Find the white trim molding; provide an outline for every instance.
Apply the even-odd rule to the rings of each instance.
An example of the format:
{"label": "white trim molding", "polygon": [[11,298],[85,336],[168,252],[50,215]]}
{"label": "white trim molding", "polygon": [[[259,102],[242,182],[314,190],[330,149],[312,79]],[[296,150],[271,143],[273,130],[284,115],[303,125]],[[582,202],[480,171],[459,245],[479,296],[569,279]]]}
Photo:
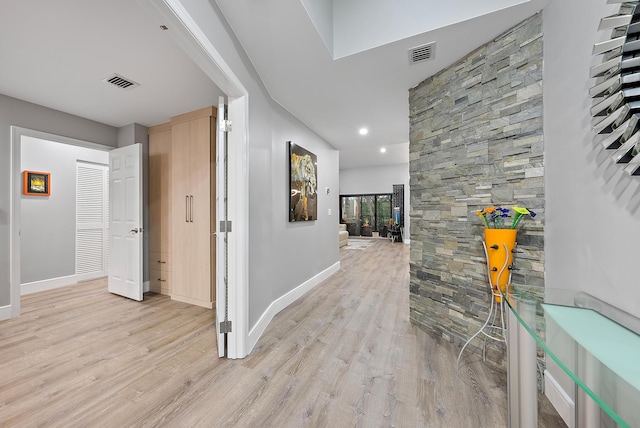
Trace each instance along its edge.
{"label": "white trim molding", "polygon": [[251,352],[275,315],[298,299],[328,278],[340,269],[340,263],[339,261],[331,266],[303,283],[279,298],[272,302],[248,334],[248,352]]}
{"label": "white trim molding", "polygon": [[21,220],[20,183],[19,177],[21,169],[21,136],[25,131],[21,128],[15,126],[11,126],[11,136],[10,153],[11,159],[10,182],[11,193],[10,198],[10,212],[9,216],[10,238],[9,272],[10,280],[10,303],[7,317],[7,311],[1,311],[0,319],[5,319],[20,316],[20,310],[20,224]]}
{"label": "white trim molding", "polygon": [[0,307],[0,320],[4,320],[8,319],[12,317],[12,307],[11,305],[8,305]]}
{"label": "white trim molding", "polygon": [[544,375],[545,388],[544,391],[546,396],[567,425],[570,428],[575,428],[575,407],[574,402],[568,394],[564,391],[560,385],[546,369]]}
{"label": "white trim molding", "polygon": [[250,349],[248,345],[249,303],[249,236],[248,232],[249,220],[249,185],[248,178],[249,174],[247,149],[248,121],[248,95],[240,97],[228,97],[228,118],[233,124],[235,130],[228,134],[228,195],[227,207],[229,218],[235,222],[234,231],[229,234],[229,284],[239,284],[235,287],[228,287],[229,319],[233,320],[235,327],[227,336],[227,358],[243,358],[249,354]]}
{"label": "white trim molding", "polygon": [[[89,279],[82,279],[82,277],[78,275],[70,275],[68,276],[54,278],[26,283],[21,285],[20,290],[20,295],[26,295],[38,292],[50,290],[58,288],[77,284],[90,281],[94,279],[99,279],[100,277]],[[143,292],[149,292],[149,280],[143,283]],[[0,308],[0,314],[2,309]]]}
{"label": "white trim molding", "polygon": [[71,285],[77,284],[78,280],[76,275],[71,275],[67,276],[48,279],[22,284],[20,288],[20,294],[25,295],[34,293],[58,288]]}

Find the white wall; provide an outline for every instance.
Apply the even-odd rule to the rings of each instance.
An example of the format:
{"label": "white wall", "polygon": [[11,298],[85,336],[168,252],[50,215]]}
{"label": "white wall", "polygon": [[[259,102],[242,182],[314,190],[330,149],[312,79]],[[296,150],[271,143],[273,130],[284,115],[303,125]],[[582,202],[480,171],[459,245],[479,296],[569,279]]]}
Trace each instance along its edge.
{"label": "white wall", "polygon": [[108,152],[24,136],[22,140],[21,155],[22,171],[27,170],[43,171],[51,173],[51,195],[47,197],[21,195],[21,284],[73,276],[76,272],[76,162],[79,160],[108,165]]}
{"label": "white wall", "polygon": [[345,1],[333,0],[333,50],[334,58],[339,58],[439,28],[512,6],[522,2],[513,0],[453,1],[439,2],[435,8],[433,3],[422,0],[377,0],[373,8],[370,0],[357,0]]}
{"label": "white wall", "polygon": [[628,177],[610,158],[611,152],[604,151],[591,130],[589,88],[596,81],[588,76],[590,66],[600,62],[592,59],[591,51],[594,43],[608,38],[609,34],[597,31],[600,18],[617,13],[618,5],[605,5],[606,1],[588,2],[577,0],[551,0],[543,13],[544,47],[544,118],[546,204],[545,255],[546,287],[567,288],[585,291],[640,318],[640,299],[637,244],[640,238],[640,177]]}
{"label": "white wall", "polygon": [[[602,148],[591,129],[589,89],[595,82],[589,78],[589,67],[601,62],[592,58],[592,48],[594,43],[608,39],[611,33],[597,31],[600,19],[617,13],[619,5],[607,5],[605,0],[594,1],[572,0],[551,0],[543,11],[544,51],[544,119],[546,219],[545,232],[545,287],[581,290],[622,309],[640,318],[640,296],[637,243],[640,238],[640,177],[627,177],[619,165],[614,164]],[[571,383],[556,366],[550,364],[551,373],[571,397],[572,393]]]}
{"label": "white wall", "polygon": [[302,0],[302,2],[315,27],[331,55],[333,52],[333,4],[332,0]]}
{"label": "white wall", "polygon": [[404,184],[404,221],[405,229],[404,234],[406,243],[410,234],[410,221],[409,216],[410,210],[409,203],[410,199],[409,194],[409,163],[401,164],[362,168],[344,169],[340,170],[340,183],[339,194],[343,195],[358,194],[385,193],[392,193],[394,184]]}
{"label": "white wall", "polygon": [[289,113],[272,100],[255,70],[215,2],[208,2],[196,0],[181,0],[182,4],[232,71],[249,93],[248,175],[249,187],[249,330],[272,316],[273,303],[320,273],[339,264],[338,243],[338,218],[336,214],[328,216],[328,208],[335,214],[338,210],[338,192],[327,195],[319,194],[318,221],[299,223],[288,223],[288,154],[286,142],[290,140],[316,154],[318,159],[318,188],[338,188],[338,152]]}

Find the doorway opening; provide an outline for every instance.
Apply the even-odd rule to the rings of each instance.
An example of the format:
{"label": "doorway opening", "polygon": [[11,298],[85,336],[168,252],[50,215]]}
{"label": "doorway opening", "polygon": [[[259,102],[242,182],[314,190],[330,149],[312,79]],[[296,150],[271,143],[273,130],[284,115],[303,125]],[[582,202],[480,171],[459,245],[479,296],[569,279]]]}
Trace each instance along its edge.
{"label": "doorway opening", "polygon": [[[228,174],[224,182],[227,187],[226,218],[234,223],[226,238],[228,256],[225,269],[219,269],[217,282],[230,284],[228,291],[225,312],[230,322],[231,331],[226,334],[227,358],[244,358],[255,344],[249,344],[249,309],[248,286],[249,273],[248,206],[249,185],[248,180],[248,120],[249,108],[248,99],[249,93],[227,63],[189,13],[180,2],[152,0],[144,3],[150,13],[156,16],[159,22],[173,29],[170,35],[175,41],[226,95],[227,117],[228,121],[233,124],[233,131],[228,133],[227,139],[228,145]],[[221,273],[227,272],[226,282],[220,277]],[[217,194],[223,194],[220,188]],[[219,224],[216,233],[220,233]]]}
{"label": "doorway opening", "polygon": [[[76,165],[78,158],[94,165],[106,165],[110,147],[33,130],[12,126],[12,168],[11,172],[12,206],[10,219],[11,237],[10,287],[11,317],[19,316],[20,310],[20,295],[72,284],[78,282],[77,259]],[[23,196],[21,177],[23,169],[47,169],[50,174],[50,196]],[[23,155],[29,165],[23,164]]]}

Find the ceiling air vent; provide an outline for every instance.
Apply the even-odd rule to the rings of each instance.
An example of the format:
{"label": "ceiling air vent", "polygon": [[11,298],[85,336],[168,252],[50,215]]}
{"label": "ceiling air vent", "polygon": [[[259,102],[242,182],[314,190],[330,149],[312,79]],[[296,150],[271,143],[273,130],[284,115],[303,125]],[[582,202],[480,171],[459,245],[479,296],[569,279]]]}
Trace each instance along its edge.
{"label": "ceiling air vent", "polygon": [[140,85],[139,84],[131,80],[117,74],[113,74],[113,75],[107,78],[103,79],[103,81],[118,87],[122,89],[132,89]]}
{"label": "ceiling air vent", "polygon": [[409,53],[409,61],[411,65],[421,62],[433,59],[435,56],[435,42],[430,42],[430,43],[416,47],[412,48],[408,51]]}

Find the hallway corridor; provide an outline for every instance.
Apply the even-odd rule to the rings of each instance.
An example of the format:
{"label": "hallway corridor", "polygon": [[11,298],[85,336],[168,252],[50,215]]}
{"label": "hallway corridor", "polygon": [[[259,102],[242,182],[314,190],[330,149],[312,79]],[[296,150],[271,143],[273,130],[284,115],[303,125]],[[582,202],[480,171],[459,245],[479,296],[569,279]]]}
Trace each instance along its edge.
{"label": "hallway corridor", "polygon": [[[0,426],[95,427],[411,427],[506,427],[505,375],[491,371],[473,355],[468,355],[459,380],[455,373],[457,349],[409,324],[408,262],[410,246],[379,239],[364,249],[341,248],[341,270],[277,315],[248,358],[241,360],[218,360],[212,311],[173,301],[165,296],[149,293],[141,303],[108,294],[104,279],[22,297],[23,316],[0,323]],[[540,426],[561,427],[552,410],[541,419]]]}

